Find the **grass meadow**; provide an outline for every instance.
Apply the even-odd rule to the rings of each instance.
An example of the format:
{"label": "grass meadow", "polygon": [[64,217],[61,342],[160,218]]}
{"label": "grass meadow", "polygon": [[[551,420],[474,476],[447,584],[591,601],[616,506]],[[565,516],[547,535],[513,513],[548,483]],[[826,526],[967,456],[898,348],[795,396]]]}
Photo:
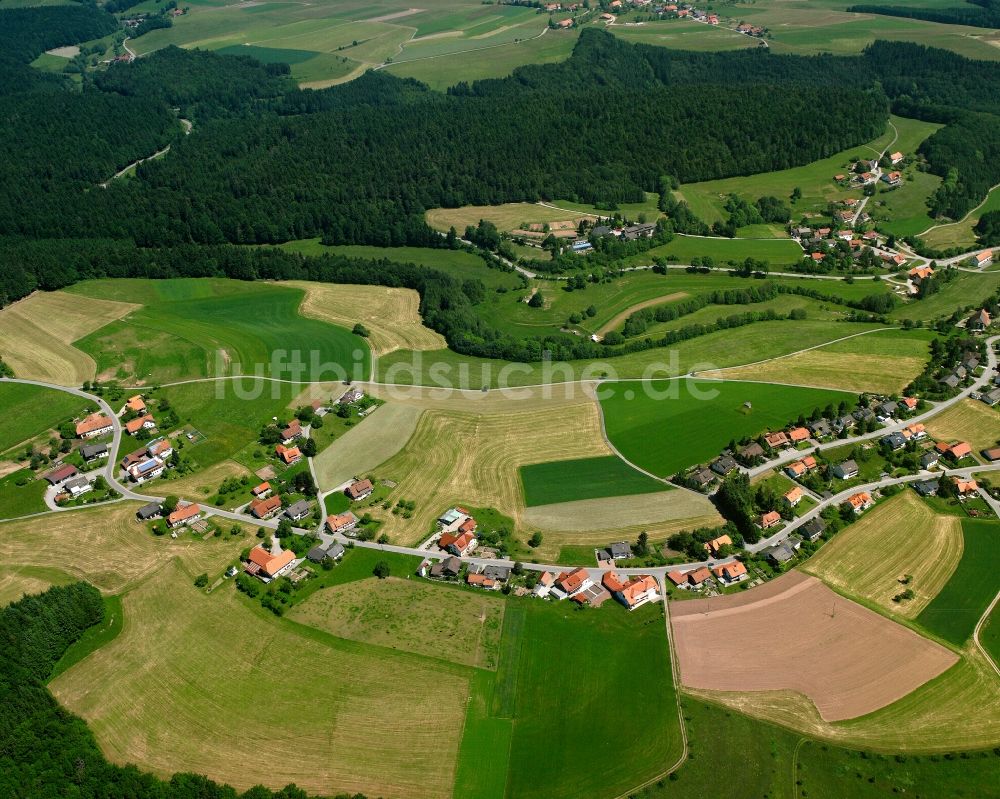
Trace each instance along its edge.
{"label": "grass meadow", "polygon": [[[133,383],[158,383],[231,374],[260,374],[287,379],[332,379],[337,377],[319,364],[337,364],[358,380],[368,376],[369,348],[361,338],[340,327],[300,316],[298,310],[305,293],[300,289],[220,279],[173,279],[169,280],[90,280],[67,289],[75,295],[108,297],[139,304],[143,307],[79,340],[74,344],[95,359],[101,380],[113,379]],[[297,373],[285,363],[300,357],[303,368]]]}
{"label": "grass meadow", "polygon": [[24,384],[0,383],[0,456],[65,421],[94,407],[88,400],[60,391]]}
{"label": "grass meadow", "polygon": [[588,458],[523,465],[519,469],[525,497],[525,506],[530,507],[598,498],[650,493],[667,490],[664,484],[637,471],[616,456],[601,456]]}
{"label": "grass meadow", "polygon": [[44,480],[36,479],[34,473],[27,469],[20,469],[0,478],[0,519],[10,519],[35,513],[40,513],[47,510],[44,500],[44,495],[48,485]]}
{"label": "grass meadow", "polygon": [[934,634],[958,646],[962,645],[971,635],[980,618],[1000,588],[997,575],[1000,570],[1000,521],[964,518],[961,522],[964,542],[961,560],[948,581],[916,619],[918,623]]}
{"label": "grass meadow", "polygon": [[[685,380],[681,381],[655,381],[650,388],[662,393],[659,398],[624,383],[603,385],[601,402],[608,439],[628,460],[657,475],[667,477],[686,467],[712,459],[732,440],[781,428],[802,414],[808,415],[816,408],[822,408],[831,403],[835,406],[842,400],[853,402],[854,395],[830,390],[782,386],[774,384]],[[743,403],[751,403],[753,408],[747,409]]]}
{"label": "grass meadow", "polygon": [[0,608],[17,601],[24,596],[41,593],[55,585],[65,585],[74,581],[71,577],[56,569],[40,567],[4,567],[0,572]]}
{"label": "grass meadow", "polygon": [[996,664],[1000,665],[1000,603],[998,603],[989,616],[980,631],[980,642],[985,649]]}
{"label": "grass meadow", "polygon": [[961,220],[955,222],[936,225],[926,228],[920,232],[920,238],[929,246],[940,249],[947,249],[953,247],[961,247],[971,250],[977,245],[976,235],[973,230],[982,215],[990,211],[1000,210],[1000,189],[994,189],[980,205]]}
{"label": "grass meadow", "polygon": [[907,319],[928,321],[944,316],[949,316],[958,308],[979,305],[994,295],[1000,287],[1000,272],[987,271],[981,274],[977,274],[960,272],[954,279],[942,285],[940,290],[925,299],[900,305],[888,314],[891,319],[900,320]]}

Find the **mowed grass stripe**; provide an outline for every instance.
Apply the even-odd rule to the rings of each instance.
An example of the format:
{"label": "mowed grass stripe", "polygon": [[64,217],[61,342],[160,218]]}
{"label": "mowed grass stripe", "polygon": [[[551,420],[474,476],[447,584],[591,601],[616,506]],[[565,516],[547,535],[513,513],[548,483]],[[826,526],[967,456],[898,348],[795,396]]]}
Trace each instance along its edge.
{"label": "mowed grass stripe", "polygon": [[979,619],[1000,588],[1000,520],[962,519],[964,546],[962,557],[950,579],[934,599],[915,619],[932,633],[956,645],[961,645],[970,637]]}
{"label": "mowed grass stripe", "polygon": [[686,467],[712,459],[732,440],[761,433],[768,429],[779,429],[803,414],[807,416],[816,408],[824,409],[829,403],[836,407],[842,399],[853,405],[855,395],[831,390],[746,382],[713,382],[691,379],[675,381],[652,381],[641,388],[627,383],[602,385],[602,405],[608,438],[625,458],[651,473],[667,477]]}
{"label": "mowed grass stripe", "polygon": [[615,455],[533,464],[519,467],[525,495],[525,506],[530,507],[583,500],[652,493],[668,490],[668,486],[634,469]]}
{"label": "mowed grass stripe", "polygon": [[490,715],[489,709],[494,689],[494,680],[487,673],[477,672],[471,680],[470,695],[452,795],[458,799],[502,799],[505,793],[508,771],[510,745],[514,723],[508,718],[498,718]]}

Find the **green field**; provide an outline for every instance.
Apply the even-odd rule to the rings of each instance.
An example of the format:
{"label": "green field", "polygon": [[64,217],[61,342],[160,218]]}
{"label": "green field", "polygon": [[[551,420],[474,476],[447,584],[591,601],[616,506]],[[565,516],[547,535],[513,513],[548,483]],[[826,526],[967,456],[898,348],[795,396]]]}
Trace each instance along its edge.
{"label": "green field", "polygon": [[[654,381],[646,392],[638,385],[625,383],[602,386],[601,401],[608,438],[626,458],[654,474],[667,477],[686,467],[713,459],[732,440],[783,427],[803,413],[807,416],[817,407],[821,409],[831,402],[835,407],[842,399],[853,405],[854,395],[830,390],[792,387],[760,383],[718,382],[685,380],[681,381]],[[752,403],[752,410],[744,406],[745,402]]]}
{"label": "green field", "polygon": [[350,245],[328,246],[322,244],[319,239],[296,240],[278,246],[282,249],[311,256],[327,254],[336,254],[354,258],[383,259],[429,267],[452,276],[460,280],[479,279],[491,290],[502,286],[511,289],[519,285],[522,280],[514,273],[488,268],[482,258],[463,250],[451,250],[415,247],[382,247],[367,245]]}
{"label": "green field", "polygon": [[[449,350],[426,352],[398,351],[379,358],[378,372],[380,380],[408,385],[448,385],[455,388],[510,387],[570,382],[582,379],[670,377],[685,374],[692,370],[709,371],[787,355],[805,348],[821,345],[861,332],[873,331],[878,326],[869,324],[805,320],[760,322],[739,328],[720,331],[682,342],[670,348],[655,348],[627,355],[593,361],[586,360],[572,361],[546,368],[542,363],[518,364],[512,368],[502,361],[460,355]],[[432,367],[441,370],[436,374],[431,372]]]}
{"label": "green field", "polygon": [[961,559],[954,573],[941,591],[917,617],[917,622],[934,634],[956,645],[962,645],[970,636],[983,613],[1000,589],[1000,578],[996,577],[1000,569],[1000,522],[993,520],[962,519],[964,547]]}
{"label": "green field", "polygon": [[527,507],[589,499],[650,493],[665,490],[664,484],[637,471],[616,456],[599,457],[534,464],[519,467]]}
{"label": "green field", "polygon": [[44,480],[36,479],[34,473],[27,469],[21,469],[12,473],[0,478],[0,519],[8,519],[43,512],[47,509],[43,498],[48,484]]}
{"label": "green field", "polygon": [[916,235],[935,223],[928,214],[926,201],[942,182],[941,178],[928,172],[923,172],[911,167],[904,172],[904,184],[900,187],[890,190],[880,187],[876,195],[866,208],[881,231],[900,237]]}
{"label": "green field", "polygon": [[678,234],[670,243],[652,249],[640,256],[633,256],[625,262],[649,264],[654,256],[672,258],[682,264],[690,263],[693,257],[710,257],[722,263],[732,260],[740,262],[749,257],[761,261],[768,261],[773,267],[788,266],[801,262],[803,252],[800,246],[789,239],[753,239],[703,238]]}
{"label": "green field", "polygon": [[370,351],[362,339],[341,328],[300,316],[297,310],[304,294],[300,289],[257,283],[218,279],[175,279],[167,280],[114,280],[86,281],[67,290],[78,294],[143,304],[143,308],[75,342],[75,346],[92,356],[98,365],[98,378],[136,382],[157,383],[230,374],[259,374],[286,379],[338,379],[337,367],[359,380],[368,377]]}
{"label": "green field", "polygon": [[1000,665],[1000,602],[994,608],[981,629],[979,637],[982,645],[996,664]]}
{"label": "green field", "polygon": [[[484,776],[493,789],[477,785],[471,767],[459,769],[456,788],[468,788],[455,796],[499,798],[500,770],[509,736],[509,759],[506,765],[506,796],[528,799],[545,796],[560,799],[590,795],[616,795],[662,772],[680,753],[680,740],[663,619],[659,606],[648,606],[631,613],[610,602],[600,609],[576,613],[569,603],[514,602],[507,611],[499,670],[493,687],[484,682],[473,682],[473,698],[458,762],[485,757]],[[608,735],[623,727],[640,727],[643,734],[619,736],[610,750]]]}
{"label": "green field", "polygon": [[[749,176],[723,179],[682,185],[679,195],[691,205],[693,211],[709,223],[728,217],[723,207],[729,194],[735,194],[752,202],[762,196],[774,196],[789,202],[793,219],[798,219],[805,213],[825,213],[830,202],[850,197],[860,199],[862,195],[860,189],[845,189],[833,181],[835,174],[846,174],[853,158],[874,157],[892,143],[892,148],[911,155],[918,145],[941,126],[891,115],[890,120],[898,133],[895,143],[893,127],[888,127],[883,135],[872,141],[843,151],[827,158],[799,167]],[[910,216],[927,209],[916,209],[900,202],[902,212]],[[795,187],[801,188],[802,198],[794,202],[789,201],[790,194]],[[904,198],[917,194],[913,189],[905,189]]]}
{"label": "green field", "polygon": [[693,23],[689,20],[679,19],[645,22],[641,25],[626,26],[621,23],[608,28],[619,38],[630,43],[640,43],[691,51],[701,51],[706,50],[717,51],[748,48],[759,46],[757,40],[725,28]]}
{"label": "green field", "polygon": [[1000,189],[993,189],[981,205],[972,211],[962,220],[935,226],[934,229],[927,228],[923,231],[919,231],[921,239],[929,246],[939,249],[947,249],[953,247],[962,247],[970,250],[976,247],[977,239],[973,229],[982,215],[990,211],[1000,210]]}
{"label": "green field", "polygon": [[931,320],[943,316],[950,316],[954,310],[971,305],[978,305],[992,296],[1000,287],[1000,272],[987,272],[980,274],[958,272],[956,278],[942,285],[939,291],[922,300],[909,302],[894,309],[889,315],[893,319]]}
{"label": "green field", "polygon": [[93,403],[79,397],[60,391],[24,384],[0,383],[0,455],[84,411],[93,407]]}

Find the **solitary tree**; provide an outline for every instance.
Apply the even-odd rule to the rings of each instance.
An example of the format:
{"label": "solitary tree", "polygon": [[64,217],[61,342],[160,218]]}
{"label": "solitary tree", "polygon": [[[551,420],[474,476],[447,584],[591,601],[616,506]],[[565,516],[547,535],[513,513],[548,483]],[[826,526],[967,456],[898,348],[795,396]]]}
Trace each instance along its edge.
{"label": "solitary tree", "polygon": [[391,570],[389,564],[384,560],[380,560],[375,565],[373,571],[373,575],[380,579],[384,579],[390,576]]}

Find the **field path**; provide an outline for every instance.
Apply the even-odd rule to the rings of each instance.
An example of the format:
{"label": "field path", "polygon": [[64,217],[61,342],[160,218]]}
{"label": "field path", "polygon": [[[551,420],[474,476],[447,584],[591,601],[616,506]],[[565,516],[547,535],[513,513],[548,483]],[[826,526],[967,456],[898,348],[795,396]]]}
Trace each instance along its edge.
{"label": "field path", "polygon": [[982,628],[1000,599],[1000,593],[999,591],[987,608],[974,629],[973,637],[973,641],[976,647],[983,655],[997,675],[1000,676],[1000,666],[993,659],[990,654],[982,645],[979,638],[980,632]]}
{"label": "field path", "polygon": [[634,313],[647,308],[685,298],[690,295],[686,292],[676,292],[671,294],[658,297],[638,303],[622,311],[605,324],[597,331],[597,335],[602,337],[608,333],[616,329],[621,325]]}

